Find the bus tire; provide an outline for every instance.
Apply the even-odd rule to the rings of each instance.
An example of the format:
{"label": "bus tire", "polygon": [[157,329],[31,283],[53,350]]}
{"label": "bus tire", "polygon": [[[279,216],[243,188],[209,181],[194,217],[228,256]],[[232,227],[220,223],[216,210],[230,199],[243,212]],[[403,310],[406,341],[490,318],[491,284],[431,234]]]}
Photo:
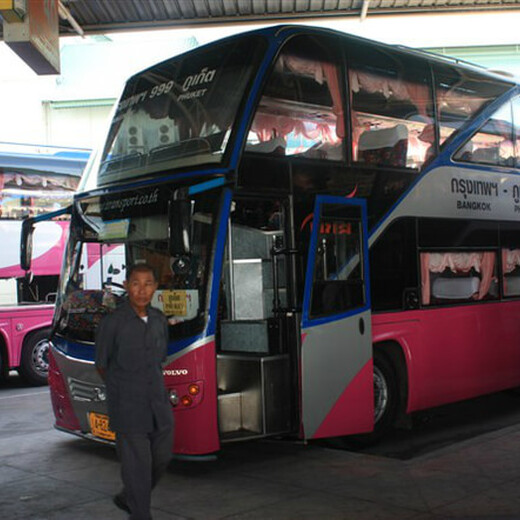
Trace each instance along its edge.
{"label": "bus tire", "polygon": [[4,349],[2,345],[0,343],[0,382],[6,380],[8,376],[9,372],[7,355],[6,354]]}
{"label": "bus tire", "polygon": [[347,446],[360,447],[367,447],[377,443],[392,429],[396,421],[399,408],[400,397],[400,393],[396,370],[391,360],[390,356],[383,351],[375,349],[373,359],[374,401],[374,427],[373,431],[369,433],[350,436],[345,439]]}
{"label": "bus tire", "polygon": [[374,353],[374,434],[378,440],[389,432],[393,427],[395,423],[399,406],[399,387],[395,369],[391,361],[385,353],[376,351]]}
{"label": "bus tire", "polygon": [[47,384],[48,371],[49,367],[49,339],[50,329],[42,329],[29,334],[24,340],[21,356],[21,361],[19,370],[20,374],[30,385],[39,386]]}

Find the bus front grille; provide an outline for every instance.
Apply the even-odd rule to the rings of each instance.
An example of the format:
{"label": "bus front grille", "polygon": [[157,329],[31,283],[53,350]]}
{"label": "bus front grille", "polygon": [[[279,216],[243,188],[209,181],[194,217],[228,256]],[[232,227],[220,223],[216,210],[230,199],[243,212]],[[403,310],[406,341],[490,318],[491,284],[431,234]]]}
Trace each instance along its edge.
{"label": "bus front grille", "polygon": [[83,381],[70,377],[68,379],[68,385],[72,399],[76,401],[91,402],[102,402],[106,400],[106,394],[104,386]]}

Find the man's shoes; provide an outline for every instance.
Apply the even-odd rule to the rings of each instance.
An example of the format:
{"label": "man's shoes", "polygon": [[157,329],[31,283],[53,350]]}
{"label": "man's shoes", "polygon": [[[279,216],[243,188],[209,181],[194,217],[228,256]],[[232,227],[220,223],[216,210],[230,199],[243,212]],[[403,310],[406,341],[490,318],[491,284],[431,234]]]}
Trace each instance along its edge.
{"label": "man's shoes", "polygon": [[113,503],[120,509],[130,514],[131,512],[126,500],[126,498],[121,494],[116,494],[113,498]]}

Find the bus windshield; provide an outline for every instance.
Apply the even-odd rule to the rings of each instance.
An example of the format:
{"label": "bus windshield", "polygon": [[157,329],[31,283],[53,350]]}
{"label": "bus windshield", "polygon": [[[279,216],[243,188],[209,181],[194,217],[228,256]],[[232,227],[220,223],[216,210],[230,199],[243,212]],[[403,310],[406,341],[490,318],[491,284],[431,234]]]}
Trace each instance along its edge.
{"label": "bus windshield", "polygon": [[184,255],[172,251],[170,235],[171,222],[179,217],[156,188],[150,191],[128,194],[116,199],[96,197],[81,204],[81,224],[77,226],[69,242],[58,297],[57,332],[74,340],[93,342],[95,329],[103,315],[110,312],[125,298],[124,282],[127,265],[145,263],[153,268],[159,284],[151,304],[164,312],[177,340],[200,332],[205,322],[206,296],[211,254],[219,198],[213,191],[210,196],[203,193],[190,200],[191,216],[189,224],[190,248]]}
{"label": "bus windshield", "polygon": [[116,110],[100,162],[97,185],[103,185],[151,173],[160,170],[221,163],[230,139],[231,131],[240,105],[264,48],[263,41],[257,37],[246,37],[230,41],[168,60],[142,72],[130,79],[125,88]]}

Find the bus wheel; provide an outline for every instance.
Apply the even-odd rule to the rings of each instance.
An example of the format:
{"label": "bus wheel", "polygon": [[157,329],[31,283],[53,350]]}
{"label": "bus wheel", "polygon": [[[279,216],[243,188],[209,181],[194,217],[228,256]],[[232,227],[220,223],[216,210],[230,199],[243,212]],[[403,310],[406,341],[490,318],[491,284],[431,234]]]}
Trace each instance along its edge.
{"label": "bus wheel", "polygon": [[399,390],[395,370],[392,364],[386,355],[377,351],[374,355],[374,365],[373,369],[374,385],[374,430],[373,434],[380,438],[388,432],[393,426],[395,421],[398,408],[399,398]]}
{"label": "bus wheel", "polygon": [[21,356],[20,373],[29,384],[36,386],[47,384],[47,379],[49,367],[49,329],[42,329],[31,334],[25,339]]}
{"label": "bus wheel", "polygon": [[7,379],[9,372],[7,357],[4,352],[0,344],[0,381]]}
{"label": "bus wheel", "polygon": [[396,372],[392,364],[387,355],[376,350],[373,359],[374,410],[374,429],[371,433],[354,435],[344,438],[345,446],[362,447],[373,445],[382,439],[392,428],[395,422],[399,405],[399,390]]}

